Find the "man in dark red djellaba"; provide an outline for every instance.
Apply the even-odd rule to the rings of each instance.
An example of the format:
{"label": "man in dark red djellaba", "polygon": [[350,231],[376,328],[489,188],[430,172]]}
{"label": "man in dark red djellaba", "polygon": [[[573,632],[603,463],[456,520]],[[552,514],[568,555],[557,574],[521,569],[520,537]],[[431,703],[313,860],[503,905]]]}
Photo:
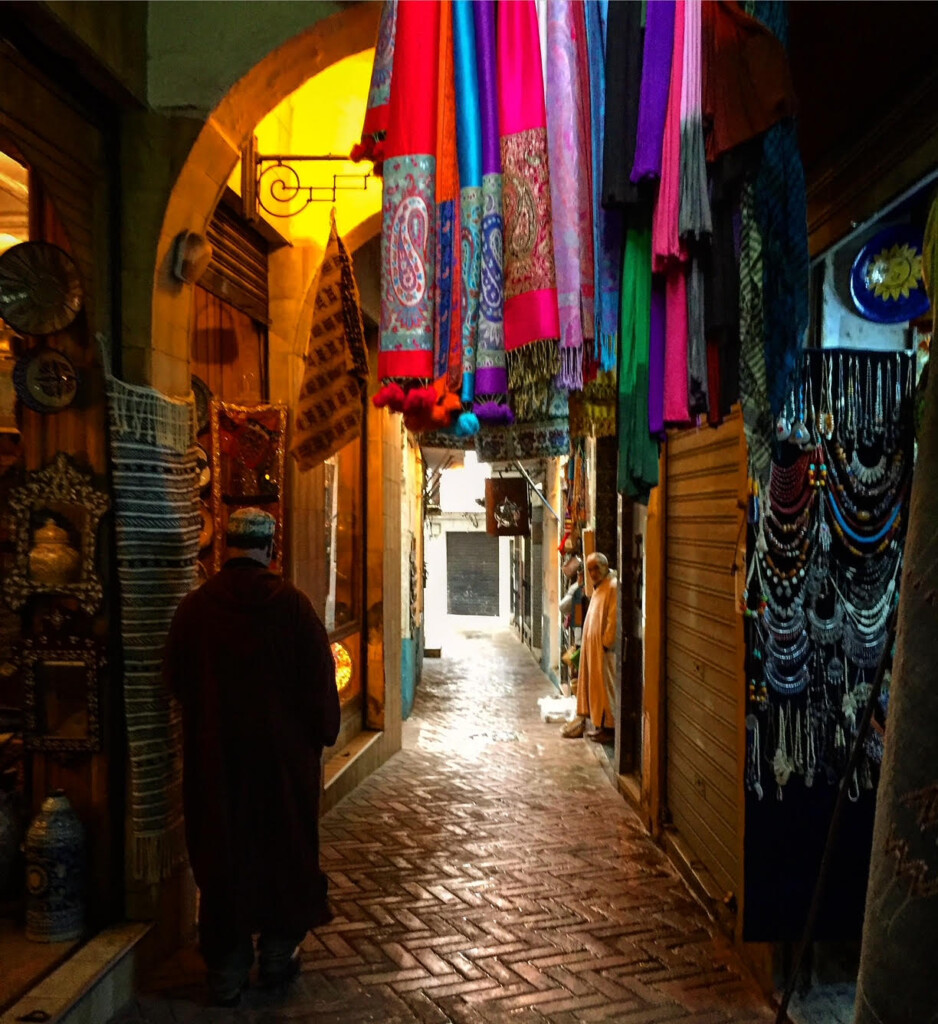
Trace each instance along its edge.
{"label": "man in dark red djellaba", "polygon": [[328,921],[327,880],[320,868],[318,824],[322,750],[336,741],[341,721],[334,663],[327,634],[308,597],[270,569],[277,524],[272,515],[258,508],[241,508],[229,515],[226,536],[228,558],[220,571],[181,601],[171,624],[164,655],[164,679],[182,706],[184,745],[184,806],[189,857],[200,893],[199,938],[213,1000],[219,1005],[237,1006],[255,960],[253,936],[258,934],[259,980],[265,987],[283,986],[300,971],[297,948],[308,930]]}

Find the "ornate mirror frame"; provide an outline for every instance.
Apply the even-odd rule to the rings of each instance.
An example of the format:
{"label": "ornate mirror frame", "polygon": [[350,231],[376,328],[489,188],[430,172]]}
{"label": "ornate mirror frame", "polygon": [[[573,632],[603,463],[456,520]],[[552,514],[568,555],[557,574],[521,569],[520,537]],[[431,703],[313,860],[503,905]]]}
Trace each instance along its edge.
{"label": "ornate mirror frame", "polygon": [[[99,684],[98,675],[100,667],[104,664],[99,641],[70,635],[42,635],[26,638],[19,644],[18,655],[24,690],[24,744],[27,749],[51,752],[96,752],[101,750],[101,731],[98,694]],[[48,693],[42,676],[57,669],[80,670],[84,677],[83,697],[84,701],[85,731],[83,736],[64,736],[49,732],[44,727]]]}
{"label": "ornate mirror frame", "polygon": [[[226,557],[225,542],[228,514],[237,507],[249,505],[259,506],[276,517],[275,554],[270,567],[271,571],[282,573],[284,564],[285,462],[287,428],[287,407],[283,404],[238,405],[213,398],[210,403],[212,516],[214,521],[214,537],[212,554],[213,572],[220,570]],[[265,463],[274,476],[274,482],[268,493],[253,493],[242,491],[236,494],[226,483],[230,479],[237,460],[222,442],[222,419],[227,423],[243,425],[251,423],[260,425],[271,437],[271,445]]]}
{"label": "ornate mirror frame", "polygon": [[[110,504],[108,496],[95,488],[90,477],[72,465],[65,453],[59,452],[51,463],[43,469],[29,474],[25,484],[10,491],[8,506],[15,546],[13,565],[3,581],[3,595],[8,605],[15,610],[20,609],[31,595],[39,593],[63,595],[76,598],[83,609],[90,614],[97,612],[103,597],[103,586],[96,569],[97,525]],[[30,553],[34,538],[34,514],[52,506],[67,518],[80,537],[79,548],[80,562],[75,580],[52,585],[34,579],[30,571]]]}

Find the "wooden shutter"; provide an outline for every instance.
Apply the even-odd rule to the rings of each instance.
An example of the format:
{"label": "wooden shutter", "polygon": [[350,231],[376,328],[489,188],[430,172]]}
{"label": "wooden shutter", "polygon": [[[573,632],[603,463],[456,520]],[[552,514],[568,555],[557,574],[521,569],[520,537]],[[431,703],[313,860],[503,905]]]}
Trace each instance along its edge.
{"label": "wooden shutter", "polygon": [[736,610],[738,571],[745,572],[745,529],[746,459],[741,417],[736,410],[717,430],[707,427],[673,433],[667,440],[666,563],[666,663],[667,803],[673,824],[723,892],[742,892],[742,874],[744,722],[743,642],[741,620]]}
{"label": "wooden shutter", "polygon": [[208,229],[208,239],[213,248],[212,261],[199,283],[201,287],[263,324],[269,324],[268,267],[268,244],[262,236],[224,203],[219,203]]}

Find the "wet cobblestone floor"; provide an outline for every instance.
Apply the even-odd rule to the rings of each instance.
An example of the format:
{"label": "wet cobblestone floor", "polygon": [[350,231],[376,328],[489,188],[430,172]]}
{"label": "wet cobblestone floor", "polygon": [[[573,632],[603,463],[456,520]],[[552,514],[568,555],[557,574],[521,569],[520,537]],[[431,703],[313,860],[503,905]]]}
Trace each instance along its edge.
{"label": "wet cobblestone floor", "polygon": [[774,1018],[737,958],[609,781],[587,740],[563,740],[558,725],[541,723],[536,699],[554,691],[526,649],[511,634],[464,631],[447,643],[440,660],[426,660],[413,715],[404,727],[404,749],[325,816],[321,826],[323,866],[330,876],[334,922],[307,937],[302,950],[302,974],[287,992],[276,996],[251,988],[236,1011],[206,1007],[199,956],[186,949],[161,971],[114,1024],[205,1024],[230,1020],[238,1024],[392,1022],[475,1024],[615,1021],[624,1024],[757,1024]]}

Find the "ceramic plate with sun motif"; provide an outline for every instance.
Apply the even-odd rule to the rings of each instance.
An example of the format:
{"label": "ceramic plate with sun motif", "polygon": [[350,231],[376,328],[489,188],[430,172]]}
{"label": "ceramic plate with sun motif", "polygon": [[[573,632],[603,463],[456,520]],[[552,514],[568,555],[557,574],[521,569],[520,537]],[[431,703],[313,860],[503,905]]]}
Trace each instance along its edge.
{"label": "ceramic plate with sun motif", "polygon": [[861,316],[876,323],[892,324],[910,321],[924,314],[930,308],[922,274],[923,232],[909,225],[900,225],[884,229],[872,238],[860,251],[851,267],[850,282],[851,296]]}

